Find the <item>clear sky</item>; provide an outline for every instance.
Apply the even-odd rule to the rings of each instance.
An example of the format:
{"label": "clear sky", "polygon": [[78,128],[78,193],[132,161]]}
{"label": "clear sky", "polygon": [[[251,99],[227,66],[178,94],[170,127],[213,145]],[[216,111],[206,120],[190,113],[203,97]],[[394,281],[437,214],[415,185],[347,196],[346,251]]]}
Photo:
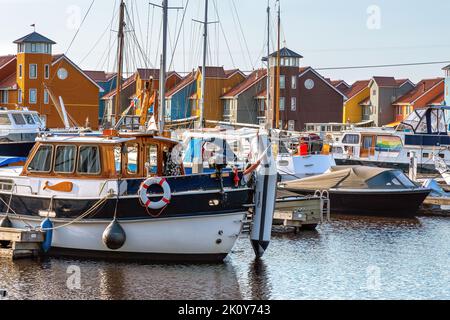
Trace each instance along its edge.
{"label": "clear sky", "polygon": [[[283,39],[288,47],[304,56],[302,64],[317,68],[332,67],[442,61],[450,60],[450,25],[449,20],[450,0],[344,0],[340,1],[322,0],[281,0]],[[223,65],[227,68],[239,68],[246,71],[262,66],[260,60],[265,48],[267,0],[210,0],[210,21],[221,21],[210,25],[209,64]],[[32,31],[31,24],[35,23],[37,31],[57,42],[53,52],[60,53],[66,52],[85,14],[93,0],[0,0],[3,14],[0,20],[0,55],[14,54],[16,49],[12,41]],[[114,66],[118,0],[96,0],[67,55],[84,69],[116,70]],[[149,0],[126,0],[130,20],[127,33],[126,70],[131,72],[135,66],[153,66],[157,64],[161,46],[159,39],[161,20],[161,10],[148,4]],[[169,0],[169,6],[187,6],[183,26],[180,30],[183,10],[171,10],[169,17],[169,63],[178,32],[179,36],[171,69],[179,71],[188,71],[201,64],[201,25],[191,19],[203,20],[204,0]],[[374,75],[394,76],[400,78],[408,77],[414,81],[443,76],[442,65],[434,65],[377,69],[335,70],[320,71],[324,76],[349,81],[369,78]],[[275,8],[275,0],[270,0],[271,8]],[[162,0],[151,0],[158,5]],[[275,15],[270,25],[274,28]],[[275,44],[274,33],[271,44]]]}

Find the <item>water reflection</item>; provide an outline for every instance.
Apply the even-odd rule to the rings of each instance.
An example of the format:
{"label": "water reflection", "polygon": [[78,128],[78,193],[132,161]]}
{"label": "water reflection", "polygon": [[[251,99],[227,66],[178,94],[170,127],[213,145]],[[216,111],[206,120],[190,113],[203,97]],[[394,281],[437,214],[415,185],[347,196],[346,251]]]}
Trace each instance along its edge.
{"label": "water reflection", "polygon": [[[436,218],[401,219],[354,217],[338,216],[330,223],[319,226],[316,232],[301,232],[297,234],[275,234],[263,259],[255,260],[249,240],[239,239],[234,251],[222,265],[157,265],[133,263],[114,263],[98,261],[61,259],[23,260],[12,262],[8,259],[0,259],[0,288],[6,288],[11,299],[182,299],[192,300],[213,299],[415,299],[450,299],[450,219]],[[80,267],[81,289],[70,290],[67,285],[68,277],[72,274],[66,272],[71,265]]]}

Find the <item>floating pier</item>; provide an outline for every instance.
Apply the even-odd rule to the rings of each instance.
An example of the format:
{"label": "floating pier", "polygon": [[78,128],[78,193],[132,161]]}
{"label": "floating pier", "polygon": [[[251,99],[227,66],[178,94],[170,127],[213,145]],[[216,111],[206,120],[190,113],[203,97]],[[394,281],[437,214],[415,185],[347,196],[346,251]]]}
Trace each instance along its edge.
{"label": "floating pier", "polygon": [[40,254],[41,250],[41,245],[45,238],[45,233],[38,231],[10,228],[0,228],[0,257],[9,257],[14,260],[19,259],[36,257]]}

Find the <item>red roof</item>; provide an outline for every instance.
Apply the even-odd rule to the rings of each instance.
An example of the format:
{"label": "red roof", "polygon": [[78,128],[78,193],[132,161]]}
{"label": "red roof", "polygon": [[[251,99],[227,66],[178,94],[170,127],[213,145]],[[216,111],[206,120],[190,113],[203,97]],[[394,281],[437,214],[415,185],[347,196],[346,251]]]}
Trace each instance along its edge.
{"label": "red roof", "polygon": [[1,68],[5,65],[16,59],[16,56],[14,55],[9,55],[5,56],[0,56],[0,68]]}
{"label": "red roof", "polygon": [[[134,83],[136,82],[135,75],[133,75],[126,79],[122,85],[122,90],[126,89],[128,87]],[[102,100],[108,100],[116,96],[117,91],[118,90],[114,89],[102,97]]]}
{"label": "red roof", "polygon": [[190,73],[182,79],[182,81],[166,93],[166,97],[170,97],[187,86],[191,84],[196,81],[195,72],[193,71]]}
{"label": "red roof", "polygon": [[410,81],[409,79],[396,79],[396,82],[398,86],[401,86],[407,82],[411,82]]}
{"label": "red roof", "polygon": [[253,72],[241,83],[233,88],[220,98],[232,98],[237,96],[249,89],[255,85],[260,81],[266,78],[267,73],[267,69],[258,69]]}
{"label": "red roof", "polygon": [[380,87],[398,87],[399,85],[394,77],[373,77],[373,79],[377,84]]}
{"label": "red roof", "polygon": [[[138,74],[141,79],[146,81],[151,79],[152,78],[155,80],[159,80],[160,76],[160,69],[148,69],[138,68],[137,71]],[[181,77],[176,72],[172,71],[167,73],[167,78],[168,78],[175,75],[176,76],[181,79]]]}
{"label": "red roof", "polygon": [[13,73],[0,81],[0,89],[6,90],[9,89],[17,89],[16,73]]}
{"label": "red roof", "polygon": [[264,90],[258,93],[255,97],[257,99],[267,99],[267,89],[264,89]]}
{"label": "red roof", "polygon": [[356,81],[348,90],[344,91],[344,94],[350,99],[355,96],[363,90],[369,86],[370,80],[359,80],[361,81]]}
{"label": "red roof", "polygon": [[329,81],[333,86],[337,87],[341,85],[343,85],[347,87],[351,87],[343,80],[331,80],[327,79],[325,80],[329,80]]}
{"label": "red roof", "polygon": [[116,76],[116,73],[107,73],[103,71],[84,71],[85,75],[86,74],[92,79],[96,82],[107,82],[111,80],[112,78]]}
{"label": "red roof", "polygon": [[431,89],[440,83],[444,81],[444,79],[442,78],[438,78],[434,79],[426,79],[419,82],[414,89],[411,90],[394,102],[393,104],[411,104],[413,103],[419,98],[425,94]]}
{"label": "red roof", "polygon": [[370,97],[367,98],[359,103],[361,105],[366,105],[364,106],[369,105],[370,105],[371,99],[370,101]]}
{"label": "red roof", "polygon": [[444,92],[440,93],[439,95],[429,102],[430,105],[443,105],[445,101],[445,97]]}

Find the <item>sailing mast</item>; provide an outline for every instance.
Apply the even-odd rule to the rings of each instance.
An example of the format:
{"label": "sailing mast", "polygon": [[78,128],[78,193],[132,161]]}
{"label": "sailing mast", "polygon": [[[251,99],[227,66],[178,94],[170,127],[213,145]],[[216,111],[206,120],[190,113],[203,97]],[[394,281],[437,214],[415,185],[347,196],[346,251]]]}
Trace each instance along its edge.
{"label": "sailing mast", "polygon": [[163,44],[161,60],[160,73],[160,82],[159,84],[160,100],[158,112],[158,120],[159,124],[158,126],[160,134],[162,135],[164,131],[165,121],[165,117],[166,101],[165,96],[166,92],[166,78],[167,44],[168,17],[168,0],[162,0],[163,20]]}
{"label": "sailing mast", "polygon": [[198,128],[203,128],[204,116],[205,93],[206,77],[206,70],[207,50],[207,46],[208,24],[208,0],[205,0],[205,18],[203,22],[204,26],[204,31],[203,38],[204,36],[203,47],[203,55],[202,70],[201,93],[201,97],[199,102],[200,112]]}
{"label": "sailing mast", "polygon": [[124,19],[125,5],[124,0],[121,0],[120,9],[119,25],[118,38],[118,55],[117,64],[118,62],[117,71],[117,78],[116,95],[114,115],[114,125],[117,125],[119,119],[121,94],[122,87],[122,83],[121,78],[122,80],[123,66],[123,58],[124,36],[124,28],[125,24]]}
{"label": "sailing mast", "polygon": [[[271,107],[270,94],[270,45],[270,0],[268,0],[267,5],[267,85],[266,83],[267,89],[267,115],[269,115],[271,111]],[[268,129],[274,128],[273,127],[273,117],[271,116],[266,116]]]}
{"label": "sailing mast", "polygon": [[281,23],[280,4],[280,0],[277,0],[278,4],[277,23],[277,64],[276,68],[275,91],[275,112],[276,114],[275,119],[276,123],[275,124],[275,128],[279,128],[280,122],[280,75],[281,77],[280,70],[281,58],[280,49],[281,51],[280,44]]}

